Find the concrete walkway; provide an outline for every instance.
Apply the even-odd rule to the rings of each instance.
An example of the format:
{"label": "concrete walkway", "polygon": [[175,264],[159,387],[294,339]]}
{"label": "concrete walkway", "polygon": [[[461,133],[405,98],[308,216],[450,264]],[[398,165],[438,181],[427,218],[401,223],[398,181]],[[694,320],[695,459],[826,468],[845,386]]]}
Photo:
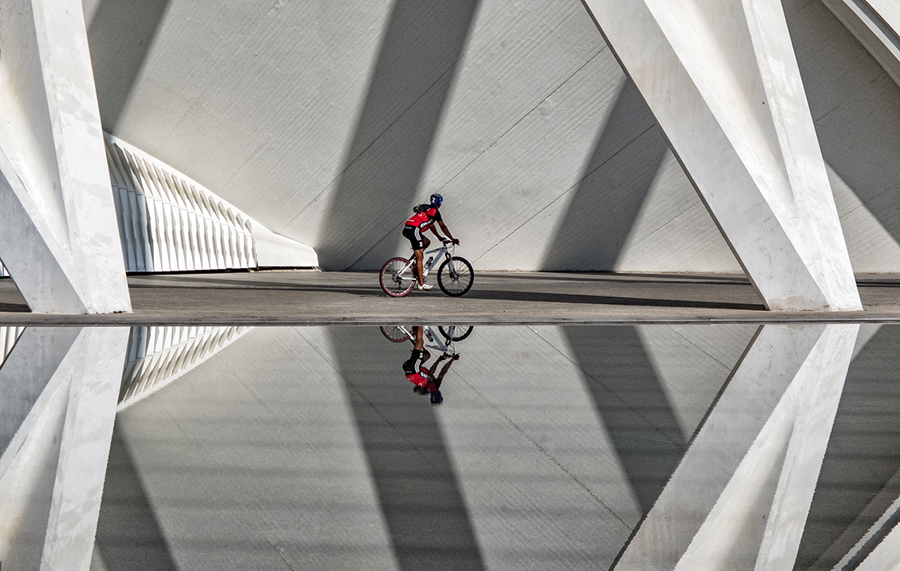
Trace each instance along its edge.
{"label": "concrete walkway", "polygon": [[462,298],[450,298],[436,289],[430,292],[413,291],[407,298],[388,298],[379,288],[377,274],[368,272],[264,271],[190,274],[130,275],[129,280],[134,310],[132,314],[98,315],[32,314],[10,279],[0,279],[0,325],[176,324],[302,324],[387,323],[417,321],[436,322],[548,324],[561,323],[591,324],[691,322],[879,322],[900,321],[900,275],[866,275],[857,277],[865,311],[852,313],[768,312],[745,276],[729,275],[523,273],[477,272],[474,288]]}

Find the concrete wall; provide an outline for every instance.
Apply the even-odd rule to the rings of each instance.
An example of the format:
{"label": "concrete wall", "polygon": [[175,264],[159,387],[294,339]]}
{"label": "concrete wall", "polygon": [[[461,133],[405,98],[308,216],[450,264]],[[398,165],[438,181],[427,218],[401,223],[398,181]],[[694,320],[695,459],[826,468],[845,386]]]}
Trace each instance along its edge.
{"label": "concrete wall", "polygon": [[[436,6],[411,0],[277,2],[273,0],[150,0],[137,9],[125,0],[85,0],[90,43],[104,128],[196,179],[274,231],[315,248],[325,269],[374,269],[393,253],[407,250],[398,231],[413,205],[437,190],[444,194],[447,223],[464,244],[460,252],[480,269],[668,271],[741,271],[739,266],[669,149],[636,89],[628,81],[579,0],[467,0]],[[784,0],[785,10],[856,271],[900,271],[900,213],[895,206],[900,164],[890,157],[900,141],[900,92],[884,71],[819,1]]]}

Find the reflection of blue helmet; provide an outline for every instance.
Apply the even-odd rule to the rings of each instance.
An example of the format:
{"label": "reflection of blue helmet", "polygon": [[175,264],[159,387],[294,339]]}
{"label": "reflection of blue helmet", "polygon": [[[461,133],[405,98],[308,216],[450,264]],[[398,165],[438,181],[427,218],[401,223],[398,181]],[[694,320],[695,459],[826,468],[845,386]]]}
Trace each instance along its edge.
{"label": "reflection of blue helmet", "polygon": [[431,195],[430,200],[431,205],[438,207],[442,204],[443,199],[441,195],[436,193]]}

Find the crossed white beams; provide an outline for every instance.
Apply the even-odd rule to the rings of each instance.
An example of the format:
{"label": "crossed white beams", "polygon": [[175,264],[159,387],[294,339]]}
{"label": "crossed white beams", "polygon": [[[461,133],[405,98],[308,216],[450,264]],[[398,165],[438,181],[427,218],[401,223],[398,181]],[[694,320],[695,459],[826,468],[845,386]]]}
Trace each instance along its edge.
{"label": "crossed white beams", "polygon": [[862,309],[832,193],[791,43],[780,0],[582,0],[611,47],[649,105],[672,148],[736,256],[770,309],[843,311]]}
{"label": "crossed white beams", "polygon": [[899,86],[900,84],[900,5],[894,0],[823,0],[824,4],[835,14],[866,48],[888,73]]}
{"label": "crossed white beams", "polygon": [[128,337],[129,328],[28,328],[21,336],[0,370],[0,461],[0,558],[4,568],[53,570],[60,569],[87,570],[90,565]]}
{"label": "crossed white beams", "polygon": [[[857,336],[858,325],[766,325],[758,331],[669,482],[623,552],[615,569],[789,569],[793,566]],[[52,568],[56,558],[65,558],[71,569],[88,569],[126,348],[128,329],[98,329],[30,328],[22,334],[0,370],[0,495],[0,559],[11,568]],[[882,558],[898,558],[896,529],[863,562],[874,569]]]}
{"label": "crossed white beams", "polygon": [[131,310],[104,148],[81,1],[77,0],[0,0],[0,117],[0,241],[0,257],[31,309],[37,312],[76,313],[100,313],[127,312]]}

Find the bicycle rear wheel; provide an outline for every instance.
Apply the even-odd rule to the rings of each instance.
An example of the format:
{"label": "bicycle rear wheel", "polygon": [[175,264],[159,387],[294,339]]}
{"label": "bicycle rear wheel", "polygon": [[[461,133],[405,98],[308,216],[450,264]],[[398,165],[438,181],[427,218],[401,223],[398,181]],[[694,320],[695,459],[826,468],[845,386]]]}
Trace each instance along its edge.
{"label": "bicycle rear wheel", "polygon": [[383,335],[392,342],[402,342],[410,339],[410,335],[402,326],[381,326],[380,328]]}
{"label": "bicycle rear wheel", "polygon": [[439,286],[444,293],[450,296],[461,296],[468,292],[474,281],[474,271],[470,263],[462,257],[452,257],[441,265],[438,271],[438,282]]}
{"label": "bicycle rear wheel", "polygon": [[397,257],[387,261],[382,268],[380,274],[380,283],[381,287],[386,294],[393,297],[401,297],[407,295],[412,289],[416,282],[414,275],[415,265],[410,263],[408,259]]}
{"label": "bicycle rear wheel", "polygon": [[439,331],[446,340],[451,341],[460,341],[468,337],[474,328],[471,326],[449,325],[438,326]]}

